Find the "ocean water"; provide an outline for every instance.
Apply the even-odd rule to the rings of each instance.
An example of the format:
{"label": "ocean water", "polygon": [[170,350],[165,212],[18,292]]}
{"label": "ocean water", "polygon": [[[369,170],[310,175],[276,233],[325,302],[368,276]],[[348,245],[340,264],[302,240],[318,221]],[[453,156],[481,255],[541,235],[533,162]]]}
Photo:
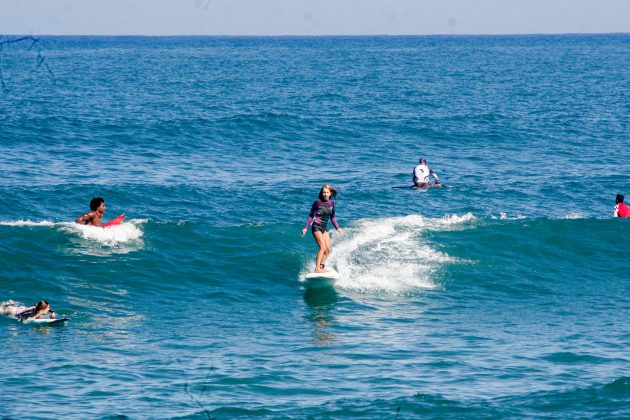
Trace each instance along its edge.
{"label": "ocean water", "polygon": [[[37,327],[0,316],[0,415],[5,418],[591,418],[630,417],[630,222],[611,218],[616,193],[630,194],[630,35],[575,36],[248,38],[182,37],[49,37],[3,45],[1,57],[0,136],[0,299],[30,304],[42,298],[71,320],[63,326]],[[310,289],[300,279],[314,267],[315,242],[300,231],[323,183],[337,187],[336,210],[344,235],[333,234],[330,263],[341,275],[334,288]],[[105,230],[71,223],[97,195],[106,199],[105,220],[126,213],[125,224]],[[390,187],[411,184],[411,172],[419,157],[425,157],[447,187],[425,191]]]}

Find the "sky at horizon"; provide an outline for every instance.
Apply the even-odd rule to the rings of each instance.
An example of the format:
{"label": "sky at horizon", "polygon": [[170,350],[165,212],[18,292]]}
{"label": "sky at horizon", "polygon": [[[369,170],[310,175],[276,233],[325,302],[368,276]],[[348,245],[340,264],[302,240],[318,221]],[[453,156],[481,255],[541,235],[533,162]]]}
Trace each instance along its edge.
{"label": "sky at horizon", "polygon": [[602,33],[630,33],[630,0],[356,0],[94,0],[0,0],[0,34],[65,35],[389,35],[514,34]]}

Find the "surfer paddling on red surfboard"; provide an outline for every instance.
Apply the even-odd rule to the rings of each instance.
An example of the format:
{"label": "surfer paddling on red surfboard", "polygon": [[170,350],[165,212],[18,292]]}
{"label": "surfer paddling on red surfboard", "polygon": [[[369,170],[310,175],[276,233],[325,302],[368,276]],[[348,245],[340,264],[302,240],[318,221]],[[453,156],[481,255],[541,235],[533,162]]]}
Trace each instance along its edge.
{"label": "surfer paddling on red surfboard", "polygon": [[107,227],[119,224],[124,220],[124,214],[117,217],[108,223],[102,224],[103,216],[104,212],[106,208],[104,199],[101,197],[96,197],[91,200],[90,205],[91,211],[80,216],[76,219],[76,223],[84,225],[89,225],[99,227]]}
{"label": "surfer paddling on red surfboard", "polygon": [[84,225],[101,226],[104,212],[106,208],[104,199],[101,197],[96,197],[91,200],[90,205],[91,211],[80,216],[76,219],[76,223],[82,224]]}
{"label": "surfer paddling on red surfboard", "polygon": [[308,218],[302,232],[303,237],[306,233],[312,221],[312,234],[318,245],[319,249],[316,258],[315,272],[320,273],[329,271],[325,267],[326,261],[330,253],[331,247],[330,233],[326,230],[329,219],[331,221],[335,229],[339,234],[343,235],[343,231],[340,229],[335,216],[334,201],[331,199],[337,195],[335,188],[330,185],[324,185],[320,190],[319,197],[313,204]]}

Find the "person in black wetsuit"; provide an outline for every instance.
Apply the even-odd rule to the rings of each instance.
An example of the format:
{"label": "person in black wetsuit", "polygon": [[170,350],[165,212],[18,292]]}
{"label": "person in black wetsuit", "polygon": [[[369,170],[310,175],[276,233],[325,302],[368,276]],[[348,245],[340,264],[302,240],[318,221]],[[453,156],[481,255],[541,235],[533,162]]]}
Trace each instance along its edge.
{"label": "person in black wetsuit", "polygon": [[330,219],[335,229],[339,234],[343,235],[343,231],[339,227],[335,215],[334,201],[331,199],[337,195],[335,188],[330,185],[324,185],[320,190],[319,197],[313,204],[308,218],[302,232],[302,237],[306,234],[308,227],[312,221],[312,234],[318,245],[319,249],[316,258],[315,272],[326,272],[325,263],[330,253],[331,247],[330,234],[327,230],[327,224]]}
{"label": "person in black wetsuit", "polygon": [[24,321],[28,319],[51,318],[55,318],[55,314],[47,301],[41,300],[35,305],[31,307],[20,306],[16,305],[14,301],[3,302],[0,308],[0,313],[15,318],[20,321]]}

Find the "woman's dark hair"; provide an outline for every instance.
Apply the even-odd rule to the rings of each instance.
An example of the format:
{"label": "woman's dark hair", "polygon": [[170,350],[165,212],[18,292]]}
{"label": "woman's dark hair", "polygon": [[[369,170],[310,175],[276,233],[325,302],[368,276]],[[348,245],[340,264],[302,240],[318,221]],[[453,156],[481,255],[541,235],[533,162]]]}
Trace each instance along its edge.
{"label": "woman's dark hair", "polygon": [[616,197],[616,202],[617,204],[625,202],[624,201],[624,196],[620,194],[617,194]]}
{"label": "woman's dark hair", "polygon": [[94,211],[100,207],[101,203],[105,202],[103,201],[105,200],[101,197],[95,197],[97,198],[93,198],[90,203],[90,208],[93,212]]}
{"label": "woman's dark hair", "polygon": [[336,189],[330,185],[328,184],[326,184],[322,186],[319,193],[319,198],[320,200],[324,200],[323,194],[323,190],[327,188],[328,189],[330,190],[331,194],[331,198],[336,197],[337,193]]}
{"label": "woman's dark hair", "polygon": [[42,300],[38,302],[35,307],[35,310],[38,311],[50,305],[49,304],[47,301],[43,300]]}

